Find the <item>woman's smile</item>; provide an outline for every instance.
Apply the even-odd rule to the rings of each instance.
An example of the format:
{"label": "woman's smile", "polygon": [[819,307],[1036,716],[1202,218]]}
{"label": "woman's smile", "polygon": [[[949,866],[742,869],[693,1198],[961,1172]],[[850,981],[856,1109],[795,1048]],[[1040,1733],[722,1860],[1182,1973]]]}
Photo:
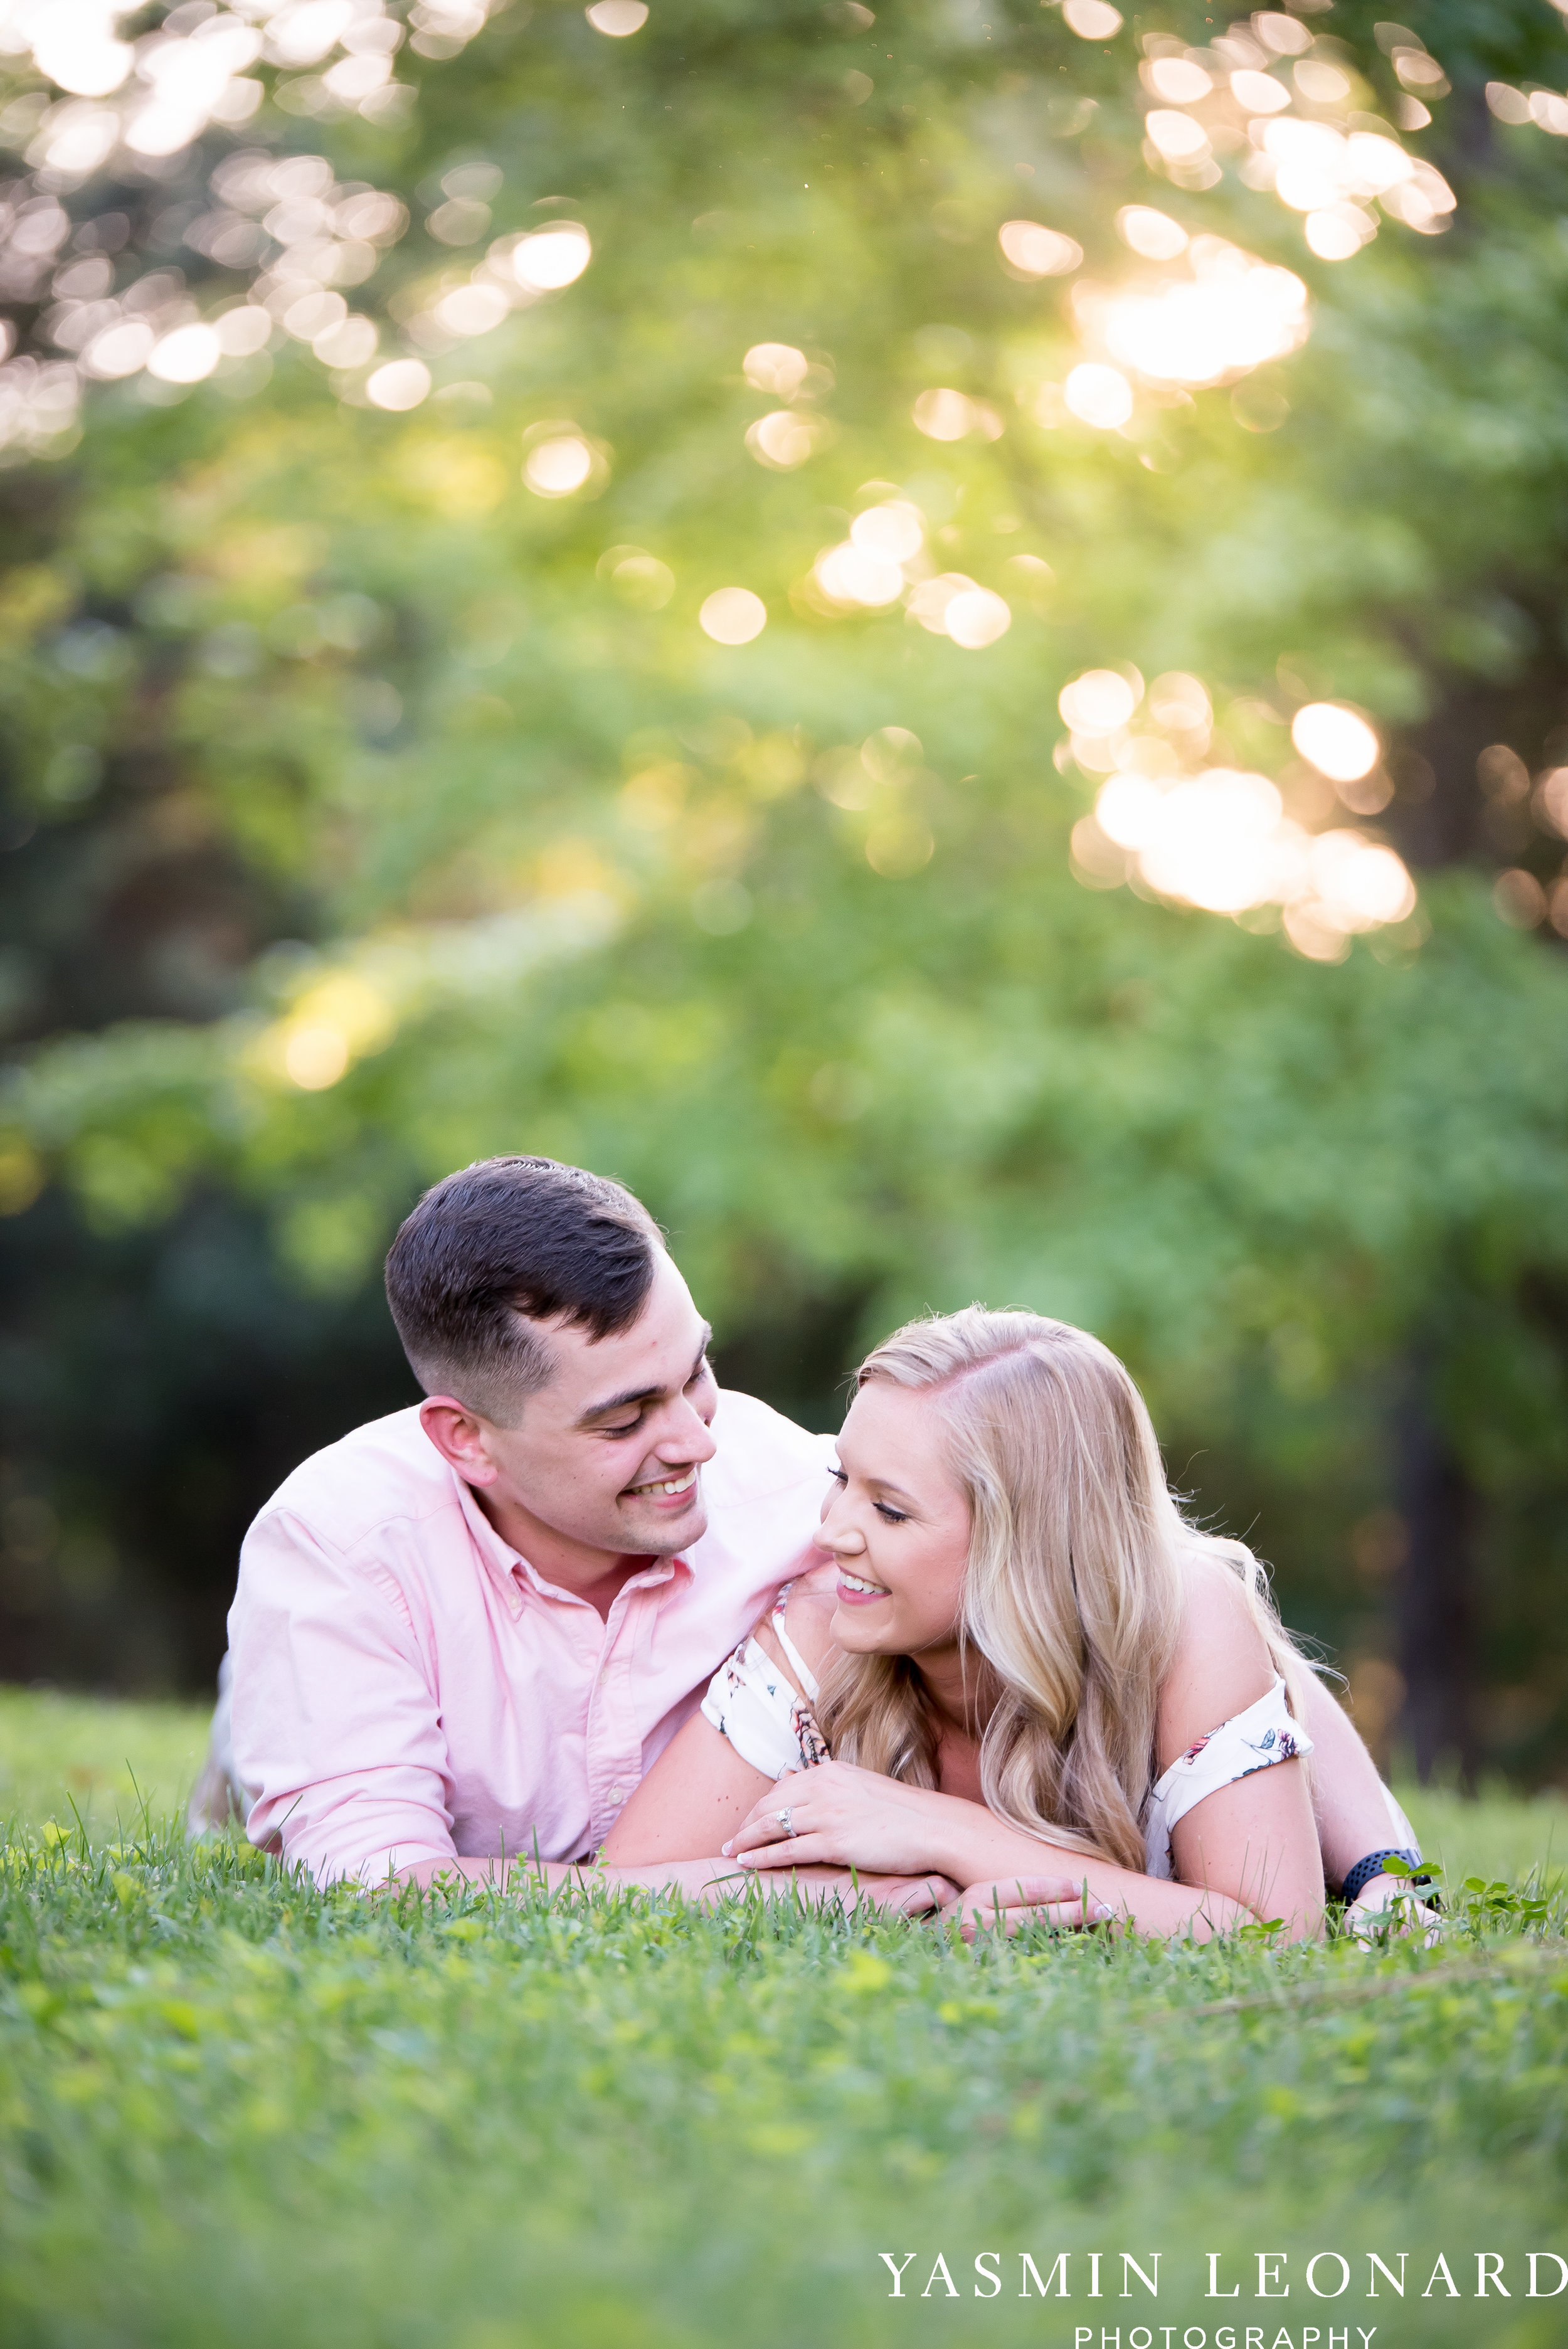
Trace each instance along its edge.
{"label": "woman's smile", "polygon": [[874,1584],[841,1565],[837,1588],[837,1595],[841,1602],[851,1606],[862,1606],[878,1602],[890,1597],[891,1593],[886,1587]]}

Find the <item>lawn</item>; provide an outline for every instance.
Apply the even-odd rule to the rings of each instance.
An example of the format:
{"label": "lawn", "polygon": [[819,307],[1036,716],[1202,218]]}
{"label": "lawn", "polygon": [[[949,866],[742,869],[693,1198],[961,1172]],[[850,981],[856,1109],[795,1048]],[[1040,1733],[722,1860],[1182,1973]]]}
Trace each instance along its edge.
{"label": "lawn", "polygon": [[[232,1842],[188,1849],[166,1823],[200,1751],[201,1717],[170,1708],[108,1708],[26,1693],[0,1698],[0,1811],[12,1811],[0,1899],[0,2341],[9,2344],[290,2344],[290,2349],[684,2349],[711,2344],[1045,2343],[1066,2349],[1385,2349],[1561,2344],[1568,2299],[1529,2298],[1529,2253],[1568,2253],[1568,1950],[1563,1898],[1544,1878],[1559,1806],[1415,1798],[1419,1826],[1446,1860],[1453,1920],[1442,1949],[1277,1951],[1260,1934],[1208,1951],[1041,1938],[976,1955],[931,1931],[742,1908],[707,1917],[665,1902],[321,1896]],[[1498,2254],[1510,2296],[1477,2300],[1478,2254]]]}

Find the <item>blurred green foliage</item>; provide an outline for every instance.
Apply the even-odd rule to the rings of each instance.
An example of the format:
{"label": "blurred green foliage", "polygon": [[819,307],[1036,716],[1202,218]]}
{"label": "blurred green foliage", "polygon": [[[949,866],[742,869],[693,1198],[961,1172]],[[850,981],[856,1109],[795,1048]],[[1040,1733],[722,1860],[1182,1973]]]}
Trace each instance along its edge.
{"label": "blurred green foliage", "polygon": [[[1498,917],[1497,867],[1554,882],[1563,844],[1534,802],[1481,791],[1476,756],[1501,742],[1540,769],[1568,711],[1563,632],[1568,166],[1556,139],[1489,113],[1482,85],[1564,78],[1568,40],[1535,0],[1433,0],[1420,30],[1454,87],[1411,145],[1440,165],[1460,201],[1445,236],[1388,223],[1354,261],[1315,260],[1294,213],[1228,170],[1209,191],[1174,188],[1142,156],[1136,42],[1219,30],[1195,5],[1138,13],[1103,47],[1035,7],[931,0],[864,26],[855,8],[663,0],[635,39],[603,40],[573,6],[504,9],[457,57],[401,62],[419,96],[402,128],[263,112],[243,141],[314,151],[406,201],[417,224],[355,297],[393,339],[474,264],[424,228],[454,166],[498,167],[486,235],[578,218],[595,254],[577,285],[429,357],[435,392],[406,415],[376,411],[295,343],[189,392],[147,381],[95,392],[79,448],[10,473],[0,664],[13,1063],[1,1104],[14,1290],[6,1594],[25,1668],[144,1684],[208,1668],[242,1519],[296,1454],[410,1392],[375,1305],[378,1253],[420,1185],[482,1153],[541,1149],[621,1174],[654,1206],[720,1333],[720,1369],[818,1418],[858,1347],[903,1312],[984,1297],[1082,1319],[1124,1351],[1147,1387],[1179,1482],[1277,1562],[1289,1616],[1370,1667],[1364,1720],[1389,1733],[1404,1663],[1420,1750],[1549,1776],[1567,1752],[1568,972],[1556,943]],[[1384,730],[1398,793],[1379,821],[1421,883],[1418,915],[1326,966],[1296,956],[1276,931],[1086,885],[1068,851],[1096,781],[1060,760],[1059,688],[1090,665],[1202,677],[1227,758],[1310,796],[1287,727],[1304,694],[1357,700]],[[1238,388],[1140,405],[1125,434],[1037,417],[1079,351],[1065,285],[1008,276],[995,230],[1022,214],[1077,238],[1096,278],[1127,275],[1115,213],[1143,202],[1299,273],[1314,303],[1307,347]],[[922,506],[940,560],[1008,599],[1010,632],[975,653],[887,613],[828,616],[799,585],[874,483]],[[768,340],[812,358],[824,445],[796,471],[754,462],[743,354]],[[1400,102],[1370,9],[1346,0],[1310,26],[1384,116]],[[584,495],[544,501],[521,479],[531,429],[568,419],[602,453]],[[1006,429],[934,444],[911,420],[933,384],[986,404]],[[769,626],[742,647],[710,643],[696,613],[726,585],[762,596]],[[211,292],[172,199],[145,232]]]}

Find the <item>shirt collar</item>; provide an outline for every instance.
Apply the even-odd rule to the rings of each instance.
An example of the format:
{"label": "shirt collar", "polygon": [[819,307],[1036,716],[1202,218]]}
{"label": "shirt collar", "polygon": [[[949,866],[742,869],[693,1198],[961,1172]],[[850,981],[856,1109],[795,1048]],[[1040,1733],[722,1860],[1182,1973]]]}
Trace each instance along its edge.
{"label": "shirt collar", "polygon": [[[459,1506],[482,1564],[493,1581],[498,1584],[514,1613],[521,1600],[520,1583],[527,1582],[541,1597],[573,1605],[587,1606],[588,1602],[576,1594],[545,1579],[526,1557],[504,1540],[480,1505],[473,1487],[452,1469]],[[626,1581],[624,1591],[684,1584],[694,1579],[694,1570],[685,1556],[655,1558]]]}

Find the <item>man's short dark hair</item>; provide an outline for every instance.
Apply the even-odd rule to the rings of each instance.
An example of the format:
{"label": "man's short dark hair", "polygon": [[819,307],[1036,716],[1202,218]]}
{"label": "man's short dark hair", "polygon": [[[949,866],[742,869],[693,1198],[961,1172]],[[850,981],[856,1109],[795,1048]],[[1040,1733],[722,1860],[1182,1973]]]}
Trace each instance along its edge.
{"label": "man's short dark hair", "polygon": [[496,1424],[515,1425],[525,1396],[548,1382],[553,1370],[548,1342],[538,1325],[556,1319],[599,1340],[629,1328],[641,1311],[652,1284],[663,1237],[652,1216],[621,1184],[547,1158],[515,1156],[485,1160],[448,1176],[427,1193],[402,1225],[387,1257],[386,1279],[389,1307],[411,1367],[427,1393],[449,1393]]}

